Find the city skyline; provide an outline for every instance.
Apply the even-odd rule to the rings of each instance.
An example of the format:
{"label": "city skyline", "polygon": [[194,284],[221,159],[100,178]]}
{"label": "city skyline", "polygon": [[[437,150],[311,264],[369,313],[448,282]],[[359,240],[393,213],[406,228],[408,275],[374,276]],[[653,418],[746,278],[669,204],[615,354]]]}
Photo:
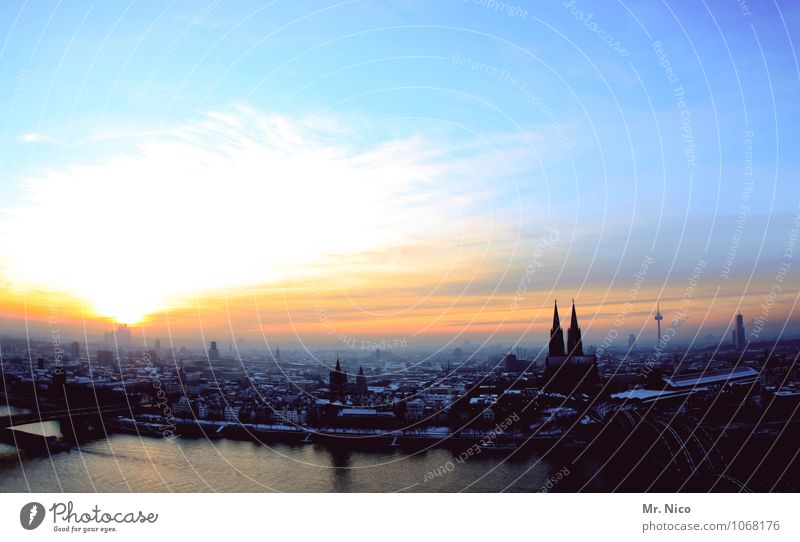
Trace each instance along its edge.
{"label": "city skyline", "polygon": [[[525,520],[531,506],[545,518],[536,534],[574,538],[578,530],[629,539],[659,532],[748,532],[793,537],[789,500],[731,500],[733,494],[800,492],[800,267],[797,262],[800,239],[800,3],[789,0],[669,0],[635,3],[580,0],[244,0],[160,1],[2,0],[0,7],[0,479],[14,529],[51,533],[184,536],[259,529],[258,493],[365,493],[364,524],[334,536],[372,538],[440,493],[481,492],[474,512]],[[518,536],[522,522],[473,521],[467,526],[430,519],[389,530],[394,539]],[[619,506],[583,506],[584,522],[569,522],[574,506],[549,513],[552,494],[604,493]],[[152,495],[138,517],[164,518],[159,527],[129,524],[125,493]],[[157,506],[160,493],[208,493],[194,505]],[[406,508],[384,505],[381,493],[417,493]],[[527,493],[516,510],[487,494]],[[306,525],[276,514],[278,535]],[[308,532],[330,538],[334,515]],[[710,507],[699,494],[729,494]],[[183,517],[212,517],[213,528]]]}
{"label": "city skyline", "polygon": [[[764,324],[761,336],[793,335],[800,324],[796,316],[797,280],[790,271],[800,224],[800,210],[792,197],[799,168],[792,146],[797,124],[795,79],[788,32],[773,32],[773,17],[795,20],[798,8],[791,4],[744,12],[717,6],[645,6],[634,16],[620,5],[589,16],[576,1],[490,8],[467,2],[320,5],[317,10],[276,4],[267,11],[257,4],[212,2],[199,6],[186,2],[144,8],[131,18],[122,6],[3,3],[6,40],[0,52],[5,120],[2,133],[3,182],[0,186],[0,323],[5,333],[46,332],[53,311],[64,328],[94,335],[121,321],[150,333],[203,344],[205,335],[327,342],[331,334],[377,340],[403,338],[424,345],[464,339],[513,343],[541,336],[552,299],[576,297],[583,308],[586,340],[600,341],[610,331],[642,337],[659,301],[667,321],[679,314],[682,342],[711,334],[726,343],[737,313]],[[682,21],[682,26],[657,24],[664,18]],[[283,44],[298,50],[286,56]]]}

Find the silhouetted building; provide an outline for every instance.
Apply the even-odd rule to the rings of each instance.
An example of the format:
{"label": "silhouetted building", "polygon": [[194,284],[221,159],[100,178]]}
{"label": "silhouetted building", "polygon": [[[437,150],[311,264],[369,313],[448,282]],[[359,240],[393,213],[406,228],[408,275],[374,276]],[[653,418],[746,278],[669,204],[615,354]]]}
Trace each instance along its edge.
{"label": "silhouetted building", "polygon": [[105,333],[105,337],[106,349],[112,350],[121,354],[129,352],[131,348],[132,338],[131,331],[126,324],[117,324],[112,333]]}
{"label": "silhouetted building", "polygon": [[211,341],[210,346],[208,350],[208,356],[210,361],[217,361],[220,359],[219,352],[216,341]]}
{"label": "silhouetted building", "polygon": [[736,315],[736,326],[732,334],[733,341],[733,345],[736,350],[740,352],[744,350],[746,345],[745,334],[745,330],[743,320],[743,315],[740,313]]}
{"label": "silhouetted building", "polygon": [[359,367],[359,371],[356,377],[356,386],[355,390],[357,395],[363,396],[367,395],[368,390],[367,383],[367,379],[363,371],[363,367]]}
{"label": "silhouetted building", "polygon": [[80,343],[76,341],[72,341],[70,345],[70,350],[71,358],[76,360],[80,358]]}
{"label": "silhouetted building", "polygon": [[634,334],[630,334],[628,340],[628,346],[629,350],[633,350],[635,347],[636,342],[636,338]]}
{"label": "silhouetted building", "polygon": [[338,355],[337,357],[335,369],[329,372],[329,385],[331,400],[335,400],[337,399],[342,400],[345,398],[347,391],[348,378],[346,372],[342,370]]}
{"label": "silhouetted building", "polygon": [[568,328],[567,348],[568,356],[583,356],[583,352],[581,336],[581,331],[578,325],[574,301],[573,299],[572,307],[571,322],[569,330]]}
{"label": "silhouetted building", "polygon": [[519,358],[516,354],[509,352],[504,359],[504,369],[506,372],[521,373],[527,370],[531,364],[528,360]]}
{"label": "silhouetted building", "polygon": [[560,325],[560,320],[556,301],[554,305],[554,310],[553,325],[550,332],[549,349],[549,357],[564,357],[566,354],[564,350],[564,343],[563,332]]}
{"label": "silhouetted building", "polygon": [[146,353],[152,363],[159,363],[160,359],[158,351],[154,349],[149,349]]}
{"label": "silhouetted building", "polygon": [[100,365],[105,365],[110,366],[114,364],[114,353],[110,350],[98,350],[97,355],[97,363]]}
{"label": "silhouetted building", "polygon": [[66,373],[63,366],[58,366],[53,369],[52,383],[55,390],[59,390],[61,388],[66,385],[67,381],[66,377]]}
{"label": "silhouetted building", "polygon": [[656,314],[654,318],[657,322],[657,333],[658,333],[656,345],[660,345],[662,339],[661,328],[661,321],[663,320],[663,316],[660,312],[660,307],[657,303],[657,309]]}
{"label": "silhouetted building", "polygon": [[553,328],[551,329],[548,355],[546,363],[545,377],[546,381],[545,385],[548,389],[562,391],[569,393],[586,387],[593,386],[599,382],[596,358],[595,354],[587,355],[583,354],[581,334],[577,319],[574,303],[570,328],[568,332],[569,353],[565,353],[562,331],[556,302],[554,309]]}

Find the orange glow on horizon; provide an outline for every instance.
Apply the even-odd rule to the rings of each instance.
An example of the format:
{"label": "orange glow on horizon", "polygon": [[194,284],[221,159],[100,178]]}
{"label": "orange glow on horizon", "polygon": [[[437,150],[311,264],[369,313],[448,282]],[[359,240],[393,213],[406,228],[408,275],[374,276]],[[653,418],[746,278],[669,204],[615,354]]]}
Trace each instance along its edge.
{"label": "orange glow on horizon", "polygon": [[[333,284],[324,290],[304,284],[267,285],[188,298],[168,309],[142,315],[141,319],[117,320],[150,337],[164,336],[168,329],[177,338],[203,342],[203,338],[246,337],[257,342],[296,341],[318,344],[364,345],[375,341],[401,339],[408,345],[466,339],[481,340],[492,336],[492,342],[517,341],[541,343],[546,340],[552,317],[553,292],[531,292],[517,310],[512,309],[514,295],[467,294],[460,296],[445,293],[431,295],[402,286],[395,291],[387,290],[382,280],[381,285],[376,291],[367,282],[344,292]],[[115,320],[95,313],[86,302],[67,296],[50,293],[4,291],[1,316],[6,337],[13,328],[24,330],[25,319],[36,328],[59,328],[66,334],[83,334],[84,324],[90,337],[112,330]],[[588,344],[598,343],[612,327],[617,331],[620,345],[630,332],[649,340],[654,331],[652,317],[657,291],[644,290],[619,327],[618,320],[625,303],[624,292],[612,301],[602,302],[605,289],[582,291],[577,298],[578,318]],[[710,297],[713,292],[697,295],[691,302],[685,324],[687,329],[686,340],[690,340],[700,324],[720,339],[719,329],[729,325],[738,309],[749,319],[756,316],[764,292],[754,291],[744,299],[740,309],[740,296]],[[681,305],[679,289],[670,289],[660,297],[665,326],[677,315]],[[775,304],[771,316],[774,322],[784,321],[792,313],[788,302]],[[562,323],[569,317],[569,304],[560,304]],[[559,299],[569,299],[570,293],[560,292]]]}

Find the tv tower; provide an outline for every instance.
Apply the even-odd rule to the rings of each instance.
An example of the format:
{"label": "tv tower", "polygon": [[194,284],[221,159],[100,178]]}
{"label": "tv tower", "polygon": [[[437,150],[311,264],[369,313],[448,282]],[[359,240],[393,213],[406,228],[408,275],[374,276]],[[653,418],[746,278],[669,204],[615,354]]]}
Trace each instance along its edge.
{"label": "tv tower", "polygon": [[659,345],[661,341],[662,336],[661,331],[661,320],[663,320],[663,316],[660,312],[660,308],[658,302],[657,305],[657,310],[654,318],[657,322],[658,330],[658,334],[657,345]]}

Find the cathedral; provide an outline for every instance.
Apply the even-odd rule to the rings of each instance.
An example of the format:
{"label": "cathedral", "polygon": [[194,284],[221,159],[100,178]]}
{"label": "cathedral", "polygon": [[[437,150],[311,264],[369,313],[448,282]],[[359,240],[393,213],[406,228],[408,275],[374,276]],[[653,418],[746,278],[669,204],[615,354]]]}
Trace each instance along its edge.
{"label": "cathedral", "polygon": [[552,328],[550,332],[549,346],[545,372],[545,388],[569,393],[596,384],[599,380],[596,355],[584,355],[581,334],[581,330],[578,323],[575,305],[573,300],[570,326],[567,333],[566,349],[558,311],[557,302],[555,302]]}
{"label": "cathedral", "polygon": [[339,400],[344,401],[347,395],[348,379],[347,373],[342,369],[337,355],[336,365],[335,369],[329,372],[329,383],[330,397],[331,401]]}

